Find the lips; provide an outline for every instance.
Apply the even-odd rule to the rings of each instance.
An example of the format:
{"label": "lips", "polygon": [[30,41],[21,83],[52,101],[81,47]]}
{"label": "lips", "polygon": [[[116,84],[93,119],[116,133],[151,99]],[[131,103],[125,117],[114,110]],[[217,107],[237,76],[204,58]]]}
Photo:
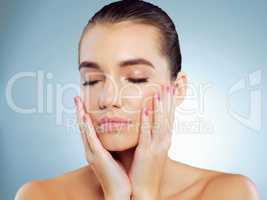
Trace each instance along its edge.
{"label": "lips", "polygon": [[118,124],[125,123],[131,123],[131,121],[127,119],[119,117],[104,117],[100,119],[99,124],[99,125],[107,123],[120,123]]}
{"label": "lips", "polygon": [[125,130],[126,128],[130,128],[130,125],[133,123],[129,120],[124,118],[118,117],[104,117],[100,119],[99,124],[100,131],[103,132],[115,133],[120,130],[124,129]]}

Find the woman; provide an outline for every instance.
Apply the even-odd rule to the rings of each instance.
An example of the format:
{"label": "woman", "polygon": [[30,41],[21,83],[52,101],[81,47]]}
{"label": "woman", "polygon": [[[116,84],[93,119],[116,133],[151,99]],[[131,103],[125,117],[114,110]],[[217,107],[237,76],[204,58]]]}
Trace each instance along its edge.
{"label": "woman", "polygon": [[45,180],[37,180],[24,184],[17,193],[16,199],[20,200],[53,199],[61,200],[70,199],[80,200],[97,199],[120,200],[132,199],[139,200],[215,200],[253,200],[258,198],[255,186],[250,179],[242,175],[232,174],[193,167],[173,160],[168,157],[168,150],[171,144],[171,136],[175,107],[180,105],[186,93],[187,76],[181,70],[181,56],[177,32],[172,21],[166,13],[158,7],[143,1],[124,0],[109,4],[96,13],[86,26],[82,34],[79,46],[79,69],[82,81],[81,90],[81,97],[75,97],[78,119],[88,165],[57,177]]}

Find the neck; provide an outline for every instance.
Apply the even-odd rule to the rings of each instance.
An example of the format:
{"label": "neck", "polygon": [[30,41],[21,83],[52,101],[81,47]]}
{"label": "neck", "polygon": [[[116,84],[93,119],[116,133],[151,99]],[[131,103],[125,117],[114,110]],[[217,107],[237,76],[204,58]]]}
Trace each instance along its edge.
{"label": "neck", "polygon": [[[198,179],[201,175],[201,173],[197,173],[195,168],[194,169],[188,165],[173,160],[168,157],[165,166],[163,170],[163,176],[161,182],[161,186],[162,196],[167,198],[169,196],[175,192],[173,191],[177,192],[177,190],[182,191],[188,186],[192,184],[192,179],[194,180]],[[134,154],[136,147],[135,147],[122,151],[112,151],[110,152],[114,159],[120,163],[125,170],[128,175],[129,173],[130,167],[131,167],[134,156]],[[98,183],[100,182],[96,181],[95,181],[96,185],[96,190],[100,191],[100,195],[103,195],[102,186]],[[86,174],[92,174],[87,172],[86,170]],[[94,175],[95,180],[98,180],[97,179]],[[191,179],[187,177],[192,177]]]}
{"label": "neck", "polygon": [[134,157],[134,154],[136,147],[134,147],[123,151],[119,151],[111,152],[112,155],[114,159],[118,161],[123,167],[126,171],[127,173],[127,175],[129,171]]}

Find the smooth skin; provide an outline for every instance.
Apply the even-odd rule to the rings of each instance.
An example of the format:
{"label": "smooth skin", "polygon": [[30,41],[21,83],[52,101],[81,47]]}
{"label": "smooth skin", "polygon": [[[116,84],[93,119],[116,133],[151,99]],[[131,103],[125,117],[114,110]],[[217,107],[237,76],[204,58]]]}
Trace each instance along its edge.
{"label": "smooth skin", "polygon": [[[170,159],[167,154],[171,144],[171,128],[173,123],[175,107],[181,104],[186,93],[187,78],[185,73],[180,72],[175,81],[170,81],[168,59],[159,52],[159,32],[152,26],[125,21],[117,24],[99,24],[86,30],[81,40],[79,63],[86,61],[91,61],[98,64],[98,68],[82,67],[80,70],[81,80],[88,81],[88,77],[92,80],[97,80],[94,86],[81,85],[81,97],[75,97],[78,121],[85,151],[85,155],[88,165],[78,169],[50,179],[29,181],[20,188],[16,195],[16,200],[41,200],[46,199],[69,200],[97,200],[101,199],[116,200],[134,199],[139,200],[258,200],[259,196],[254,183],[246,176],[198,168]],[[134,126],[129,130],[116,133],[107,133],[99,128],[97,123],[101,116],[122,116],[131,120]],[[141,58],[152,62],[154,69],[144,64],[129,62],[124,67],[120,67],[123,61]],[[139,84],[129,81],[135,78],[144,78],[148,78],[147,82]],[[136,88],[142,94],[138,96]],[[119,90],[114,90],[114,86]]]}

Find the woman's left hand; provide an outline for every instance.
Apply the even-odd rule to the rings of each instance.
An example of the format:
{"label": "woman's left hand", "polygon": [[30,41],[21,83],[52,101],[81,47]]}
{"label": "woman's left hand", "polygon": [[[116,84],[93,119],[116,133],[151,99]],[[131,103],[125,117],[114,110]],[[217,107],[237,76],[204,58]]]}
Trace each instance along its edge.
{"label": "woman's left hand", "polygon": [[156,200],[160,199],[160,186],[164,168],[166,160],[171,143],[171,135],[174,116],[175,102],[174,87],[169,85],[167,86],[161,87],[161,91],[160,91],[154,95],[153,100],[153,113],[152,115],[154,123],[150,123],[150,118],[146,108],[142,112],[139,142],[136,148],[132,165],[129,173],[129,177],[132,185],[132,199],[137,200]]}

